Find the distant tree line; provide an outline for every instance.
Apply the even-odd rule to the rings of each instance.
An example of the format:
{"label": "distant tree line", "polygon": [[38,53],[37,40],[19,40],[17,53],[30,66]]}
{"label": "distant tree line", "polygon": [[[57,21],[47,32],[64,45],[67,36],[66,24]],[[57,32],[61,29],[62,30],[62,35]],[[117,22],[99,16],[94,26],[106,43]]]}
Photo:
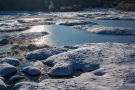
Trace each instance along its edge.
{"label": "distant tree line", "polygon": [[52,11],[73,11],[82,10],[82,8],[89,8],[100,7],[111,8],[115,8],[120,10],[135,11],[135,0],[0,0],[0,8],[1,12],[3,10],[28,10],[32,11],[36,10],[47,11],[47,10]]}

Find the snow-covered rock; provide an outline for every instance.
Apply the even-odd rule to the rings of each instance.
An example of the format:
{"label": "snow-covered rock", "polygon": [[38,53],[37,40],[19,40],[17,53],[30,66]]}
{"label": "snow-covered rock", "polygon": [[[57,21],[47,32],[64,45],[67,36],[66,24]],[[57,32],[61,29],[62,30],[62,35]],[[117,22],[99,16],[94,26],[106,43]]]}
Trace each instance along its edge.
{"label": "snow-covered rock", "polygon": [[12,77],[11,77],[9,81],[11,83],[16,82],[14,81],[19,80],[25,77],[17,75]]}
{"label": "snow-covered rock", "polygon": [[17,71],[16,67],[13,66],[9,64],[5,63],[1,64],[0,65],[0,76],[4,77],[5,76],[9,75],[16,72]]}
{"label": "snow-covered rock", "polygon": [[49,49],[45,48],[43,49],[34,51],[26,54],[26,58],[28,59],[32,59],[41,60],[45,59],[53,55],[59,54],[60,53],[68,51],[66,50],[68,49],[60,48],[51,48]]}
{"label": "snow-covered rock", "polygon": [[41,72],[39,68],[32,66],[28,66],[24,68],[23,69],[22,71],[30,75],[37,75],[41,74]]}
{"label": "snow-covered rock", "polygon": [[0,42],[0,44],[8,44],[9,42],[9,40],[7,39],[1,39]]}
{"label": "snow-covered rock", "polygon": [[2,58],[0,62],[5,63],[7,63],[14,66],[18,66],[20,62],[19,61],[18,59],[14,58]]}
{"label": "snow-covered rock", "polygon": [[6,85],[0,78],[0,90],[6,90]]}

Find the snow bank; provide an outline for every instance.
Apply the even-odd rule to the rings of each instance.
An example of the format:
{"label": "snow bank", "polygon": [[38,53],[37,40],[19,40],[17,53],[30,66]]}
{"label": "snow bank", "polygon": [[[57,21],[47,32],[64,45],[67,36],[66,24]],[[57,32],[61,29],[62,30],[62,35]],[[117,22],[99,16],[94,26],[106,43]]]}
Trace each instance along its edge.
{"label": "snow bank", "polygon": [[28,33],[21,33],[17,35],[18,34],[9,35],[5,35],[6,38],[14,40],[12,39],[23,39],[34,38],[43,36],[49,34],[46,32],[30,32]]}
{"label": "snow bank", "polygon": [[39,68],[32,66],[28,66],[26,67],[22,70],[22,71],[30,75],[37,75],[41,74],[41,72]]}
{"label": "snow bank", "polygon": [[[50,72],[56,75],[63,75],[71,73],[71,70],[77,69],[81,69],[86,73],[84,73],[77,77],[69,79],[46,79],[39,83],[27,82],[21,82],[16,84],[15,87],[16,90],[23,90],[21,89],[30,90],[28,89],[37,90],[43,90],[47,89],[54,90],[59,90],[59,89],[63,90],[67,89],[72,90],[72,89],[81,90],[107,90],[134,90],[135,84],[135,69],[134,71],[135,65],[135,45],[133,44],[112,43],[111,43],[101,43],[97,44],[90,44],[78,45],[79,48],[77,49],[66,52],[56,55],[52,56],[45,60],[44,61],[45,64],[52,64],[53,66],[49,72]],[[90,70],[91,72],[85,72]],[[91,70],[95,70],[93,71],[91,71]]]}
{"label": "snow bank", "polygon": [[42,60],[47,58],[53,55],[59,54],[60,53],[65,52],[68,50],[64,48],[51,48],[49,49],[45,48],[43,49],[34,51],[26,54],[26,58],[29,59]]}
{"label": "snow bank", "polygon": [[5,63],[1,64],[0,65],[0,76],[4,77],[13,73],[17,71],[16,67],[13,66],[9,64]]}

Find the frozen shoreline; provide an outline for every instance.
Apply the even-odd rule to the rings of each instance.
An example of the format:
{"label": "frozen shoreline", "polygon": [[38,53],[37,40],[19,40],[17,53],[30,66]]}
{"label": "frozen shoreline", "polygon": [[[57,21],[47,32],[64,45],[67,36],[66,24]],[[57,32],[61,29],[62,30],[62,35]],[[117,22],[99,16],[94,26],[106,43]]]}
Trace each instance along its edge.
{"label": "frozen shoreline", "polygon": [[[104,90],[134,90],[135,84],[135,44],[119,43],[92,43],[76,45],[71,46],[57,47],[53,47],[45,45],[35,45],[28,41],[28,45],[24,46],[19,43],[13,41],[16,39],[21,40],[19,39],[35,38],[47,35],[47,32],[31,32],[27,33],[23,33],[15,35],[4,36],[12,40],[12,50],[17,53],[17,52],[26,57],[21,57],[21,59],[31,59],[37,61],[43,61],[36,65],[32,65],[26,68],[26,72],[29,74],[42,74],[42,69],[43,63],[46,64],[53,65],[46,73],[52,76],[67,76],[71,75],[74,70],[81,70],[84,72],[80,76],[68,79],[45,79],[38,83],[25,81],[17,83],[14,85],[15,90],[48,90],[46,89],[55,90],[59,90],[59,89],[63,90],[68,89],[87,90],[91,89]],[[69,26],[70,27],[89,31],[90,32],[99,34],[120,35],[135,35],[135,30],[131,28],[113,27],[106,27],[90,21],[91,19],[114,20],[135,20],[135,12],[125,12],[117,11],[113,9],[93,9],[89,11],[71,12],[24,12],[14,11],[16,12],[8,11],[0,12],[0,23],[1,29],[0,27],[0,32],[4,32],[20,30],[24,30],[30,28],[35,25],[47,25],[53,24]],[[7,54],[4,54],[6,58],[2,58],[1,57],[0,68],[1,66],[0,73],[1,76],[0,81],[0,89],[5,90],[6,86],[3,79],[6,75],[9,75],[17,71],[18,71],[17,65],[20,63],[18,59],[14,58],[7,58]],[[21,78],[24,76],[12,76],[11,81],[15,79]],[[3,72],[11,71],[8,73],[3,73]],[[34,70],[38,73],[33,73]],[[31,51],[27,49],[32,49]]]}

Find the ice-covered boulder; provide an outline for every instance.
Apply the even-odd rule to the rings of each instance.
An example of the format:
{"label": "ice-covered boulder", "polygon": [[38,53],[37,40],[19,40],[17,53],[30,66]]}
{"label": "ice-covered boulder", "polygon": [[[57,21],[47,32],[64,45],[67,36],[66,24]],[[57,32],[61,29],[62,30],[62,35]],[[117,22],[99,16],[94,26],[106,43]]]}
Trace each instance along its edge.
{"label": "ice-covered boulder", "polygon": [[26,58],[29,59],[42,60],[47,58],[53,55],[59,54],[60,53],[65,52],[68,50],[64,48],[49,48],[51,49],[44,48],[44,49],[33,51],[35,52],[31,52],[26,54]]}
{"label": "ice-covered boulder", "polygon": [[5,63],[7,63],[14,66],[18,66],[20,62],[19,61],[18,59],[14,58],[2,58],[0,62]]}
{"label": "ice-covered boulder", "polygon": [[1,65],[0,63],[0,76],[4,77],[5,76],[9,75],[16,72],[17,71],[16,67],[15,67],[11,65],[6,63],[2,63]]}
{"label": "ice-covered boulder", "polygon": [[37,75],[41,74],[41,72],[39,68],[32,66],[28,66],[24,68],[23,69],[22,71],[30,75]]}
{"label": "ice-covered boulder", "polygon": [[0,78],[0,90],[6,90],[6,85]]}
{"label": "ice-covered boulder", "polygon": [[9,42],[9,40],[7,39],[1,39],[0,42],[0,44],[8,44]]}
{"label": "ice-covered boulder", "polygon": [[16,82],[14,81],[19,80],[25,77],[17,75],[12,77],[11,77],[9,81],[11,83]]}

